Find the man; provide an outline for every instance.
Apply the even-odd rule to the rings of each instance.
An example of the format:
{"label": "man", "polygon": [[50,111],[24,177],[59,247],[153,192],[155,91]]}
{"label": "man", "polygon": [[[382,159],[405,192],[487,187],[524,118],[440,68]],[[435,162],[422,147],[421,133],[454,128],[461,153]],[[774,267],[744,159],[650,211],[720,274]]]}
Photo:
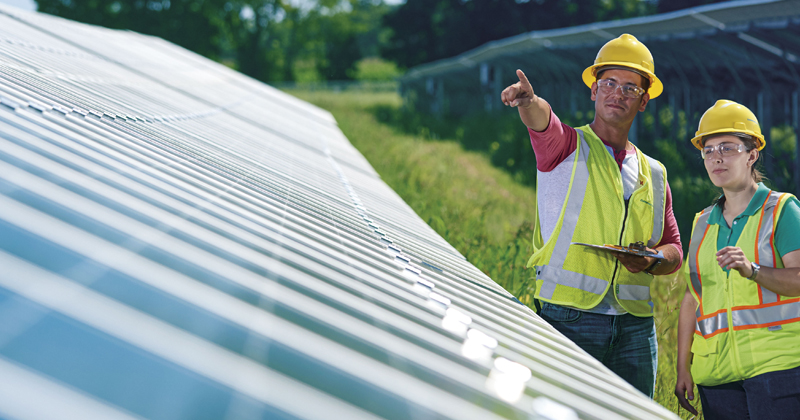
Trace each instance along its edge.
{"label": "man", "polygon": [[[665,169],[661,163],[641,153],[627,138],[636,113],[644,111],[649,100],[662,92],[663,86],[655,74],[652,55],[633,35],[624,34],[601,47],[594,64],[583,71],[583,82],[591,88],[591,99],[596,103],[593,123],[575,129],[560,122],[545,100],[537,96],[524,73],[517,69],[518,82],[506,88],[500,95],[504,104],[517,108],[523,123],[527,125],[537,162],[537,218],[534,231],[534,252],[527,265],[536,269],[535,299],[541,302],[540,315],[558,330],[646,395],[653,397],[657,364],[657,346],[649,288],[654,276],[677,271],[682,259],[682,250]],[[638,241],[646,243],[649,250],[662,252],[664,259],[607,252],[573,243],[628,245]]]}

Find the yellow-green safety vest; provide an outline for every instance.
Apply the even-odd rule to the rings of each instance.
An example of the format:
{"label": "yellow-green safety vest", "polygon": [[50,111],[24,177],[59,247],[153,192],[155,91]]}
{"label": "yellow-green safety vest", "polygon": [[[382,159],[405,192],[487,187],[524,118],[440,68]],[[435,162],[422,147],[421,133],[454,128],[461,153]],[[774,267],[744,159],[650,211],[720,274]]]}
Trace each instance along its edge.
{"label": "yellow-green safety vest", "polygon": [[653,316],[653,305],[650,295],[650,286],[653,276],[647,272],[631,273],[610,253],[572,244],[576,242],[601,245],[608,244],[626,245],[640,241],[652,247],[659,243],[663,234],[666,193],[666,171],[661,163],[636,150],[639,163],[638,186],[626,204],[620,168],[600,139],[588,125],[577,128],[577,148],[573,154],[572,172],[567,194],[555,229],[547,240],[543,240],[537,211],[533,242],[534,252],[528,262],[528,267],[536,267],[536,299],[588,310],[597,305],[608,291],[610,285],[614,283],[613,293],[620,305],[634,316]]}
{"label": "yellow-green safety vest", "polygon": [[[764,373],[794,368],[800,365],[800,298],[791,298],[779,295],[742,276],[735,269],[726,273],[716,261],[717,243],[719,224],[707,224],[713,205],[695,216],[687,261],[684,271],[689,289],[699,304],[696,312],[697,322],[691,350],[694,355],[691,370],[694,382],[707,387],[750,378]],[[774,234],[783,206],[792,195],[772,191],[757,212],[748,218],[736,244],[749,260],[766,267],[784,268],[783,263],[774,245]]]}

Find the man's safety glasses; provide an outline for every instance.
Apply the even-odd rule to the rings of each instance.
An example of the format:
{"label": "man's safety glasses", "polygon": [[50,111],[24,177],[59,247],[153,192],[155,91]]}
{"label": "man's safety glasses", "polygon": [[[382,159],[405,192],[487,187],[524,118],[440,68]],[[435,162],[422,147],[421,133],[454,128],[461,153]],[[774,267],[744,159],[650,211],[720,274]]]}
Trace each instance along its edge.
{"label": "man's safety glasses", "polygon": [[598,79],[597,82],[598,87],[603,93],[607,94],[611,94],[615,92],[617,88],[621,88],[622,93],[624,97],[631,98],[638,98],[644,94],[645,90],[640,87],[633,85],[628,84],[622,85],[611,79]]}
{"label": "man's safety glasses", "polygon": [[708,146],[704,147],[701,151],[701,155],[704,160],[707,160],[713,158],[714,154],[718,152],[721,157],[729,157],[738,154],[745,150],[745,146],[742,144],[724,142],[716,145],[717,146]]}

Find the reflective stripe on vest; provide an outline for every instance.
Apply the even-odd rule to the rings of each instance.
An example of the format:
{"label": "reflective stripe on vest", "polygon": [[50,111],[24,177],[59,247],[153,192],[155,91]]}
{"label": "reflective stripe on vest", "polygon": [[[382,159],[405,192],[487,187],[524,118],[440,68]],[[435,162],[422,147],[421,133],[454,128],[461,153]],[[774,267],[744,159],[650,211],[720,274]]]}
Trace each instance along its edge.
{"label": "reflective stripe on vest", "polygon": [[700,316],[697,317],[697,329],[706,339],[715,334],[728,331],[728,325],[727,310],[724,309],[704,319]]}
{"label": "reflective stripe on vest", "polygon": [[[800,321],[800,299],[781,301],[778,295],[758,285],[760,305],[732,307],[731,316],[733,330],[740,330],[775,326],[791,322]],[[688,261],[692,286],[700,302],[696,312],[697,322],[696,329],[703,337],[708,338],[719,333],[729,331],[727,309],[722,309],[710,315],[704,315],[702,300],[702,279],[698,269],[697,261],[699,250],[710,226],[707,222],[713,206],[703,211],[698,218],[692,235]],[[777,215],[778,205],[784,194],[771,191],[762,206],[756,238],[754,259],[758,263],[768,267],[776,267],[776,261],[773,244],[775,222]]]}
{"label": "reflective stripe on vest", "polygon": [[[759,228],[755,246],[757,250],[755,257],[755,263],[769,267],[776,267],[773,245],[773,227],[780,195],[777,193],[770,193],[763,204],[763,209]],[[761,303],[773,303],[778,301],[778,295],[775,293],[759,285],[759,297]]]}
{"label": "reflective stripe on vest", "polygon": [[775,305],[750,308],[745,307],[733,308],[732,316],[734,328],[736,330],[754,328],[767,327],[800,320],[800,299],[793,299]]}
{"label": "reflective stripe on vest", "polygon": [[[700,246],[704,239],[709,227],[707,221],[714,206],[713,205],[703,210],[697,221],[691,238],[688,256],[688,261],[690,268],[690,275],[692,286],[699,299],[702,299],[702,285],[699,272],[698,271],[697,259]],[[702,302],[697,310],[701,311],[702,307]]]}
{"label": "reflective stripe on vest", "polygon": [[588,160],[590,149],[581,130],[576,130],[580,141],[576,153],[572,185],[567,195],[562,226],[556,241],[548,266],[536,266],[537,277],[542,279],[543,283],[539,293],[542,298],[552,299],[557,284],[568,286],[596,294],[601,294],[605,291],[608,281],[565,270],[562,268],[566,259],[568,250],[571,243],[581,210],[584,196],[589,182]]}
{"label": "reflective stripe on vest", "polygon": [[[535,266],[537,278],[543,281],[539,294],[541,298],[552,299],[557,285],[567,286],[598,295],[603,295],[609,282],[608,280],[597,278],[563,269],[576,227],[589,181],[589,172],[587,163],[590,151],[582,130],[576,129],[580,141],[576,152],[572,183],[567,195],[562,225],[551,255],[548,265]],[[647,246],[653,247],[660,241],[663,230],[665,185],[664,170],[656,160],[646,156],[651,172],[651,182],[653,186],[653,195],[654,227]],[[635,285],[618,285],[617,296],[620,300],[650,300],[650,287]]]}
{"label": "reflective stripe on vest", "polygon": [[[779,325],[787,323],[800,321],[800,299],[792,299],[792,300],[769,306],[737,307],[733,308],[732,315],[733,327],[735,331],[756,328],[761,328]],[[727,310],[724,309],[712,315],[704,318],[698,316],[697,329],[704,338],[709,338],[716,334],[728,331],[729,326],[728,323]]]}
{"label": "reflective stripe on vest", "polygon": [[654,208],[653,231],[647,246],[652,248],[656,246],[660,240],[663,232],[664,217],[658,217],[664,214],[664,205],[665,189],[666,185],[664,177],[664,171],[660,164],[653,158],[646,156],[651,170],[651,180],[653,191],[653,210]]}

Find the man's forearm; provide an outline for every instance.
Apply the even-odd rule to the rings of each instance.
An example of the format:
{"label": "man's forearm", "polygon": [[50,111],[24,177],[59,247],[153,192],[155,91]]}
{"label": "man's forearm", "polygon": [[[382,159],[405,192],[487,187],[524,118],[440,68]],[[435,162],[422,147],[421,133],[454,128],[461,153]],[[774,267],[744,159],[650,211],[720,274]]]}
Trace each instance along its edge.
{"label": "man's forearm", "polygon": [[518,110],[522,121],[526,126],[535,131],[540,132],[544,131],[548,127],[550,119],[550,106],[545,100],[535,95],[534,99],[528,107],[519,106]]}

